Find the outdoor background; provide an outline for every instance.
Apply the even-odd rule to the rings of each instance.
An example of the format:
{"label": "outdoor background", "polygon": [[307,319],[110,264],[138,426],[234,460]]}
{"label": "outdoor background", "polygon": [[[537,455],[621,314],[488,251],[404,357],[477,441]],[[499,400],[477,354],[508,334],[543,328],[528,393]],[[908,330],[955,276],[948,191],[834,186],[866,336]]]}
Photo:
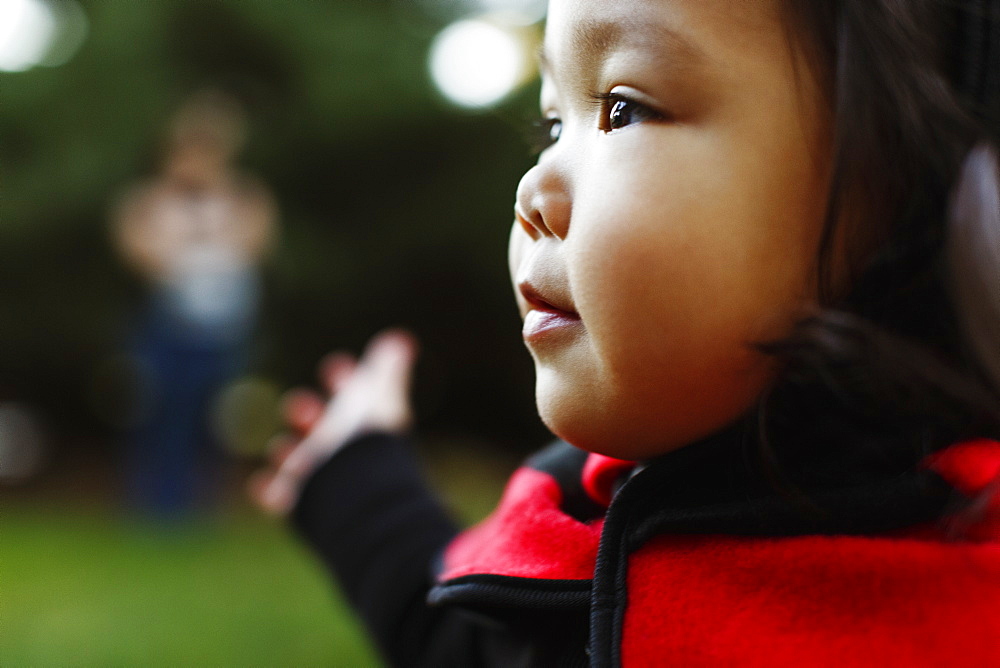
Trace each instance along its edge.
{"label": "outdoor background", "polygon": [[[448,24],[490,11],[493,24],[512,26],[529,55],[538,24],[511,11],[538,3],[459,0],[217,0],[63,0],[52,5],[86,27],[43,66],[0,74],[0,631],[2,665],[373,665],[375,658],[329,580],[283,525],[250,509],[242,488],[247,475],[261,464],[266,441],[278,427],[274,409],[281,391],[314,381],[317,360],[333,348],[357,351],[371,334],[388,325],[410,328],[422,342],[415,391],[420,452],[458,515],[469,522],[487,512],[516,460],[548,439],[533,410],[531,362],[523,348],[506,266],[506,242],[517,180],[533,160],[525,138],[536,112],[537,83],[530,77],[489,108],[463,109],[438,92],[427,70],[431,44]],[[140,283],[121,263],[110,241],[108,214],[124,187],[156,170],[167,121],[185,97],[207,85],[225,89],[242,100],[251,118],[248,145],[238,162],[266,182],[278,199],[280,234],[277,249],[264,268],[265,305],[251,371],[231,394],[226,475],[218,504],[181,522],[155,523],[131,511],[122,496],[122,434],[130,412],[128,376],[119,363],[128,320],[142,296]]]}

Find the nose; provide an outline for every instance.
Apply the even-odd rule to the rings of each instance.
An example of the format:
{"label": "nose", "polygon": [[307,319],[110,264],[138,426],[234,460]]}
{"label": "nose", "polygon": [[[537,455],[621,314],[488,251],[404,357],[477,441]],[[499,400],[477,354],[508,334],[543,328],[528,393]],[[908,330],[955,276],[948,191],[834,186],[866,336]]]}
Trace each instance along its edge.
{"label": "nose", "polygon": [[515,212],[517,220],[526,233],[534,240],[546,237],[566,238],[569,228],[571,201],[566,175],[556,162],[543,156],[540,162],[525,173],[520,182],[517,189]]}

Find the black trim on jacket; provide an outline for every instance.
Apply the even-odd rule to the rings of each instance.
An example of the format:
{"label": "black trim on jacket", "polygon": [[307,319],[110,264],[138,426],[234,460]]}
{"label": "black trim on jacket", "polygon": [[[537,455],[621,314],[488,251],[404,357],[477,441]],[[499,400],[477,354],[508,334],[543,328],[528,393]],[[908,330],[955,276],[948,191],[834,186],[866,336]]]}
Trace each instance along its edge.
{"label": "black trim on jacket", "polygon": [[[355,440],[314,473],[305,486],[292,521],[337,576],[388,662],[402,666],[619,666],[622,619],[626,603],[625,576],[628,556],[655,535],[668,533],[782,536],[805,534],[860,534],[904,527],[940,517],[957,493],[932,471],[917,471],[876,481],[814,489],[808,494],[777,494],[739,455],[737,440],[719,437],[669,454],[638,470],[618,491],[605,517],[593,580],[536,580],[496,575],[468,575],[436,587],[432,571],[458,530],[424,482],[406,437],[370,433]],[[528,460],[527,466],[548,472],[564,489],[564,510],[578,519],[593,518],[602,509],[584,495],[579,477],[587,454],[561,442]]]}

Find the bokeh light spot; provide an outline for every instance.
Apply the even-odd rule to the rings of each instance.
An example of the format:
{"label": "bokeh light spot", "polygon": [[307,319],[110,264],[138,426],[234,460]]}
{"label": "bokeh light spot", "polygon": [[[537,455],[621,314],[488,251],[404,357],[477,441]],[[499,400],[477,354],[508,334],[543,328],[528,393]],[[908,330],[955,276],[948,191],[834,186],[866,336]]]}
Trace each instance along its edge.
{"label": "bokeh light spot", "polygon": [[481,19],[469,19],[455,22],[440,32],[432,44],[429,63],[432,79],[439,90],[448,100],[463,107],[480,108],[492,106],[508,95],[523,81],[527,64],[526,49],[516,33]]}
{"label": "bokeh light spot", "polygon": [[276,384],[264,378],[248,376],[229,383],[220,393],[214,403],[211,419],[216,437],[222,446],[229,454],[239,457],[254,457],[263,455],[266,451],[268,442],[280,426],[278,407],[280,400],[280,390]]}
{"label": "bokeh light spot", "polygon": [[39,0],[4,0],[0,5],[0,70],[14,72],[27,70],[41,62],[51,47],[57,31],[56,20],[50,5]]}
{"label": "bokeh light spot", "polygon": [[74,0],[1,0],[0,5],[0,71],[13,72],[22,72],[37,66],[55,66],[63,64],[73,56],[84,41],[88,26],[86,16],[81,6]]}

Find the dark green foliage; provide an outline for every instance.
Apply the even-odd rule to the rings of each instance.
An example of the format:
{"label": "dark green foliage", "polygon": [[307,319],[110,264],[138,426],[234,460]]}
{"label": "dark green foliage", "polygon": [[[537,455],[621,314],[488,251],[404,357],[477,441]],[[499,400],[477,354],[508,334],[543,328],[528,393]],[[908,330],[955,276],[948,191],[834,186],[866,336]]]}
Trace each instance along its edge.
{"label": "dark green foliage", "polygon": [[518,324],[506,273],[506,242],[516,181],[530,162],[519,127],[534,112],[534,90],[524,90],[497,113],[471,114],[452,109],[436,96],[425,73],[427,45],[441,26],[405,3],[365,0],[333,2],[256,2],[184,0],[129,2],[85,1],[91,32],[77,56],[63,67],[0,75],[4,113],[0,114],[0,295],[0,399],[30,400],[68,430],[101,429],[87,398],[96,364],[117,347],[140,288],[117,261],[107,233],[109,210],[123,187],[155,170],[165,121],[184,96],[208,84],[228,88],[245,102],[251,114],[251,137],[241,162],[274,189],[281,209],[282,240],[267,270],[267,304],[256,368],[283,384],[310,382],[317,357],[336,346],[356,349],[374,330],[393,323],[413,328],[425,346],[417,385],[419,418],[427,428],[536,445],[543,436],[532,408],[530,361],[521,347]]}

